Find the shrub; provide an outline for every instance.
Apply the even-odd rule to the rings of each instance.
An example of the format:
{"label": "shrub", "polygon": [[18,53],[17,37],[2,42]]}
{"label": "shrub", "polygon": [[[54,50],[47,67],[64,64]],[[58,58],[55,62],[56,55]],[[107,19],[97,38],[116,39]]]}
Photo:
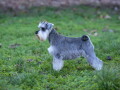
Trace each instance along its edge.
{"label": "shrub", "polygon": [[97,76],[95,79],[96,84],[97,83],[99,90],[118,90],[120,87],[120,69],[118,65],[109,65],[111,66],[107,66],[103,68],[104,69],[98,72],[96,72],[96,76]]}

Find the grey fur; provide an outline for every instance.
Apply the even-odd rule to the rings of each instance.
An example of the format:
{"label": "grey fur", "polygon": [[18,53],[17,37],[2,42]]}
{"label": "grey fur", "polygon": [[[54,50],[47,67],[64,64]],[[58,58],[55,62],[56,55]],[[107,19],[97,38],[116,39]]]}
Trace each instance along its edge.
{"label": "grey fur", "polygon": [[103,62],[99,59],[96,57],[94,50],[94,47],[91,41],[89,37],[88,37],[89,39],[86,41],[82,41],[82,39],[81,38],[83,37],[74,38],[69,37],[65,37],[61,35],[60,35],[53,29],[49,35],[48,39],[52,47],[53,45],[55,50],[54,49],[53,53],[49,53],[53,55],[52,56],[60,60],[66,60],[73,59],[77,58],[81,56],[85,57],[90,65],[97,70],[103,69],[102,68]]}
{"label": "grey fur", "polygon": [[[62,69],[64,62],[64,60],[74,59],[79,57],[82,56],[87,59],[88,63],[95,69],[97,70],[101,70],[103,65],[103,63],[100,59],[96,57],[96,55],[94,51],[94,47],[89,37],[88,36],[76,37],[78,38],[66,37],[61,35],[56,32],[56,30],[52,29],[49,34],[48,38],[50,45],[50,47],[48,49],[49,53],[53,56],[53,69],[58,71]],[[88,38],[84,40],[85,39],[82,37]]]}

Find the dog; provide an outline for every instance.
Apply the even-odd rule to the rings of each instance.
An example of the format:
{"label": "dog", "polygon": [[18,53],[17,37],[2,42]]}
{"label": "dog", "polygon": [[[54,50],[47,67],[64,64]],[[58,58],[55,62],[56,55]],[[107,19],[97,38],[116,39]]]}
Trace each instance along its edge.
{"label": "dog", "polygon": [[50,47],[48,49],[49,55],[50,53],[53,57],[53,63],[52,61],[53,66],[53,69],[57,71],[59,71],[63,68],[64,62],[64,60],[69,60],[77,58],[81,56],[82,56],[87,59],[87,62],[96,70],[101,70],[103,66],[103,64],[102,60],[99,59],[96,55],[94,51],[94,46],[91,41],[89,37],[90,36],[84,35],[81,37],[74,37],[76,38],[70,37],[66,37],[57,33],[57,32],[54,28],[54,24],[47,22],[40,22],[38,26],[39,30],[35,32],[36,36],[40,39],[38,40],[44,41],[48,39],[49,43],[50,43]]}

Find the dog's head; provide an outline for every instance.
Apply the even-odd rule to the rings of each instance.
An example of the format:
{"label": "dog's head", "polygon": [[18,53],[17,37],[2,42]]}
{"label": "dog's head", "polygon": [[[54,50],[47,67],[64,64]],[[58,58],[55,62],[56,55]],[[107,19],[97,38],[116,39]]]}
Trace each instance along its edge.
{"label": "dog's head", "polygon": [[40,22],[38,26],[39,30],[35,32],[35,33],[40,40],[43,41],[44,41],[48,38],[49,34],[53,28],[54,24],[46,22]]}

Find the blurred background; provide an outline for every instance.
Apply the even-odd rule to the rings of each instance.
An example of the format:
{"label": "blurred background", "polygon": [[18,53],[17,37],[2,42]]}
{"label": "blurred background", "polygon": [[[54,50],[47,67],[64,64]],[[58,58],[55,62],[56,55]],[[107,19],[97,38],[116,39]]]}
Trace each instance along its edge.
{"label": "blurred background", "polygon": [[119,6],[120,4],[120,0],[0,0],[0,8],[4,10],[12,10],[10,11],[24,10],[28,9],[32,7],[47,6],[54,7],[52,6],[57,7],[67,6],[80,5],[84,5],[82,4],[86,5],[90,5],[99,6],[104,5],[115,6]]}

